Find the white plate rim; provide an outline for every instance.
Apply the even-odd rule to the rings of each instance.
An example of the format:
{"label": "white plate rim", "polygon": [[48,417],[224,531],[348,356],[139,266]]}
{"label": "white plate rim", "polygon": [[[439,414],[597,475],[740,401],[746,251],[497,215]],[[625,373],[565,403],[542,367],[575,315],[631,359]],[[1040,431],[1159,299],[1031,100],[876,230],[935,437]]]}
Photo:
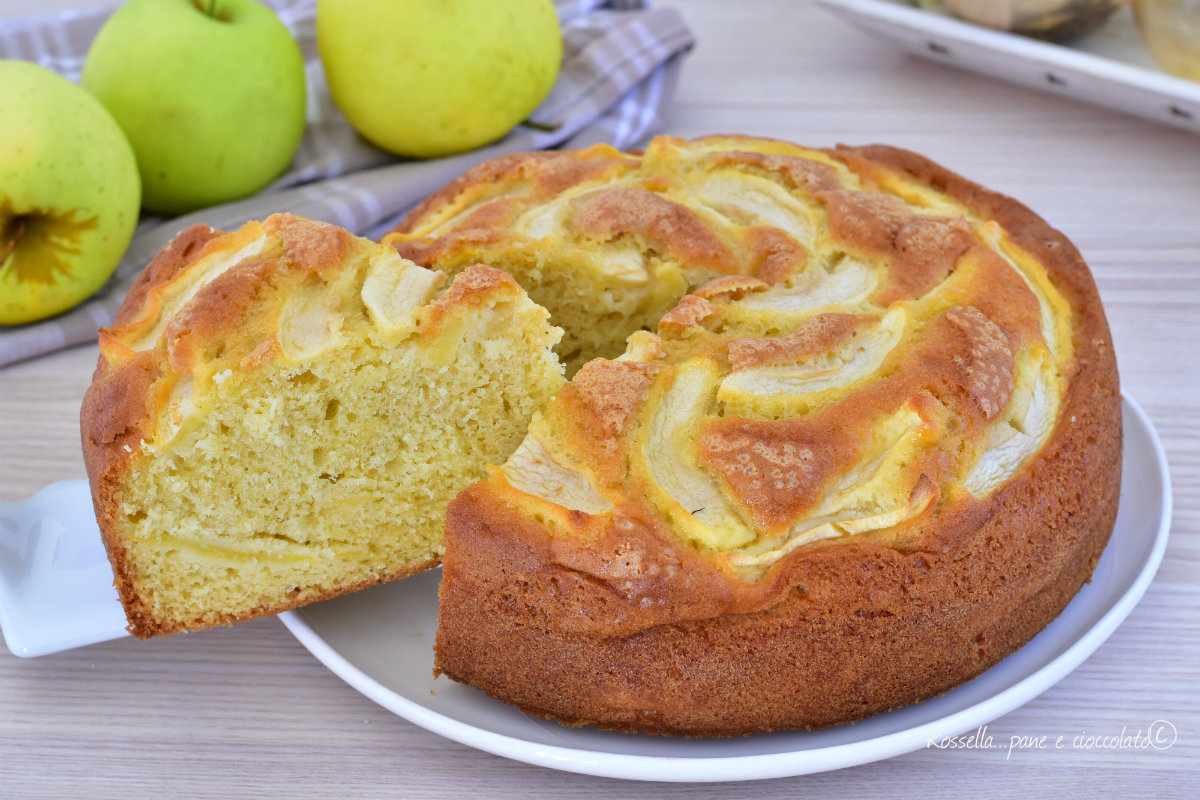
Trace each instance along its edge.
{"label": "white plate rim", "polygon": [[492,754],[543,767],[596,776],[647,781],[676,782],[738,781],[777,778],[835,770],[882,760],[919,749],[935,738],[952,735],[998,718],[1037,697],[1079,666],[1119,627],[1149,587],[1165,553],[1172,515],[1172,492],[1169,469],[1162,443],[1143,408],[1124,392],[1121,401],[1133,415],[1152,448],[1162,486],[1161,513],[1152,551],[1131,585],[1090,629],[1052,661],[998,694],[939,719],[879,737],[796,752],[710,757],[675,757],[599,752],[532,742],[486,730],[446,716],[407,699],[371,678],[323,639],[297,611],[283,612],[278,616],[295,638],[332,672],[369,699],[418,726],[449,739]]}

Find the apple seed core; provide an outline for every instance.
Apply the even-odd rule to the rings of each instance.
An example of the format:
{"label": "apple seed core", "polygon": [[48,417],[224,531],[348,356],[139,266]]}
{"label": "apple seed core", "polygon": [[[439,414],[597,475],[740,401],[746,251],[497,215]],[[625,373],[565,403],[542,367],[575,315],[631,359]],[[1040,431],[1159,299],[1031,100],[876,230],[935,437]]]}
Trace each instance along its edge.
{"label": "apple seed core", "polygon": [[83,233],[97,227],[97,216],[77,220],[76,208],[64,213],[40,210],[17,214],[13,213],[10,205],[0,205],[0,279],[48,285],[56,283],[60,276],[66,277],[72,273],[70,257],[81,253],[79,242]]}

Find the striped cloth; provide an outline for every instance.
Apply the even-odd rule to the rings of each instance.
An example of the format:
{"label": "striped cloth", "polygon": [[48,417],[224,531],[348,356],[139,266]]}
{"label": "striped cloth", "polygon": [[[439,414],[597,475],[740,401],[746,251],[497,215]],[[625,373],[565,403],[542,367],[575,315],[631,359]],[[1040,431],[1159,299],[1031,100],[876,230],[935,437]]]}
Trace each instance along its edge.
{"label": "striped cloth", "polygon": [[[180,230],[199,221],[225,231],[280,210],[337,224],[361,235],[378,238],[422,198],[478,162],[507,153],[555,147],[581,147],[604,141],[627,150],[662,128],[683,56],[695,41],[680,15],[672,9],[648,9],[646,0],[555,0],[564,38],[563,67],[553,90],[529,120],[496,144],[469,153],[427,161],[402,161],[359,138],[332,102],[317,55],[314,28],[317,0],[267,0],[296,38],[307,60],[308,118],[305,136],[291,169],[261,193],[244,200],[210,208],[177,218],[143,217],[128,250],[109,283],[88,302],[51,320],[0,330],[0,366],[78,344],[95,341],[98,327],[110,323],[128,288],[147,262]],[[32,60],[77,81],[89,44],[108,12],[81,12],[0,23],[0,57]]]}

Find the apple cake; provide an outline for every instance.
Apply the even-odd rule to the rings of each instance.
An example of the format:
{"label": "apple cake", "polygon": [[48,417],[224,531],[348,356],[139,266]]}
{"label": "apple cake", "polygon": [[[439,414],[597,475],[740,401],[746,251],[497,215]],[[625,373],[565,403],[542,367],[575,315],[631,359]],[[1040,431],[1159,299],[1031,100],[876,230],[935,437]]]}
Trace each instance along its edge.
{"label": "apple cake", "polygon": [[444,507],[459,489],[484,475],[483,464],[503,461],[521,440],[530,417],[564,381],[552,349],[561,334],[507,274],[485,266],[469,266],[443,287],[445,275],[404,261],[394,250],[326,224],[278,214],[225,234],[200,225],[185,230],[147,267],[118,312],[114,327],[100,332],[101,357],[81,410],[82,443],[97,516],[132,633],[143,638],[264,615],[426,569],[440,560]]}
{"label": "apple cake", "polygon": [[508,157],[475,169],[416,209],[386,241],[417,263],[453,272],[479,261],[511,273],[566,331],[561,355],[579,371],[534,417],[514,454],[456,497],[447,512],[436,653],[436,670],[535,715],[618,730],[695,735],[729,735],[843,723],[935,695],[973,677],[1025,643],[1055,617],[1090,575],[1115,523],[1120,476],[1121,426],[1117,372],[1107,325],[1089,269],[1068,240],[1023,206],[908,152],[881,146],[819,150],[753,138],[655,139],[642,155],[605,149]]}

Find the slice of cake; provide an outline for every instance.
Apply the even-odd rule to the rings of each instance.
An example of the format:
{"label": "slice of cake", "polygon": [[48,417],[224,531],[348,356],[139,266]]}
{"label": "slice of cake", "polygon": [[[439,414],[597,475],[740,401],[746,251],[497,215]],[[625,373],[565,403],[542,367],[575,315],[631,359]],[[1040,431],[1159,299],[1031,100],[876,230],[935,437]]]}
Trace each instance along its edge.
{"label": "slice of cake", "polygon": [[114,328],[101,330],[101,358],[81,410],[82,440],[94,503],[132,633],[143,638],[268,614],[426,569],[441,560],[444,506],[460,489],[485,474],[484,464],[503,462],[521,440],[530,417],[562,383],[562,367],[551,350],[562,334],[508,275],[485,266],[469,266],[448,283],[444,275],[412,264],[394,251],[330,225],[278,214],[229,234],[198,226],[184,231],[148,266],[117,315]]}

